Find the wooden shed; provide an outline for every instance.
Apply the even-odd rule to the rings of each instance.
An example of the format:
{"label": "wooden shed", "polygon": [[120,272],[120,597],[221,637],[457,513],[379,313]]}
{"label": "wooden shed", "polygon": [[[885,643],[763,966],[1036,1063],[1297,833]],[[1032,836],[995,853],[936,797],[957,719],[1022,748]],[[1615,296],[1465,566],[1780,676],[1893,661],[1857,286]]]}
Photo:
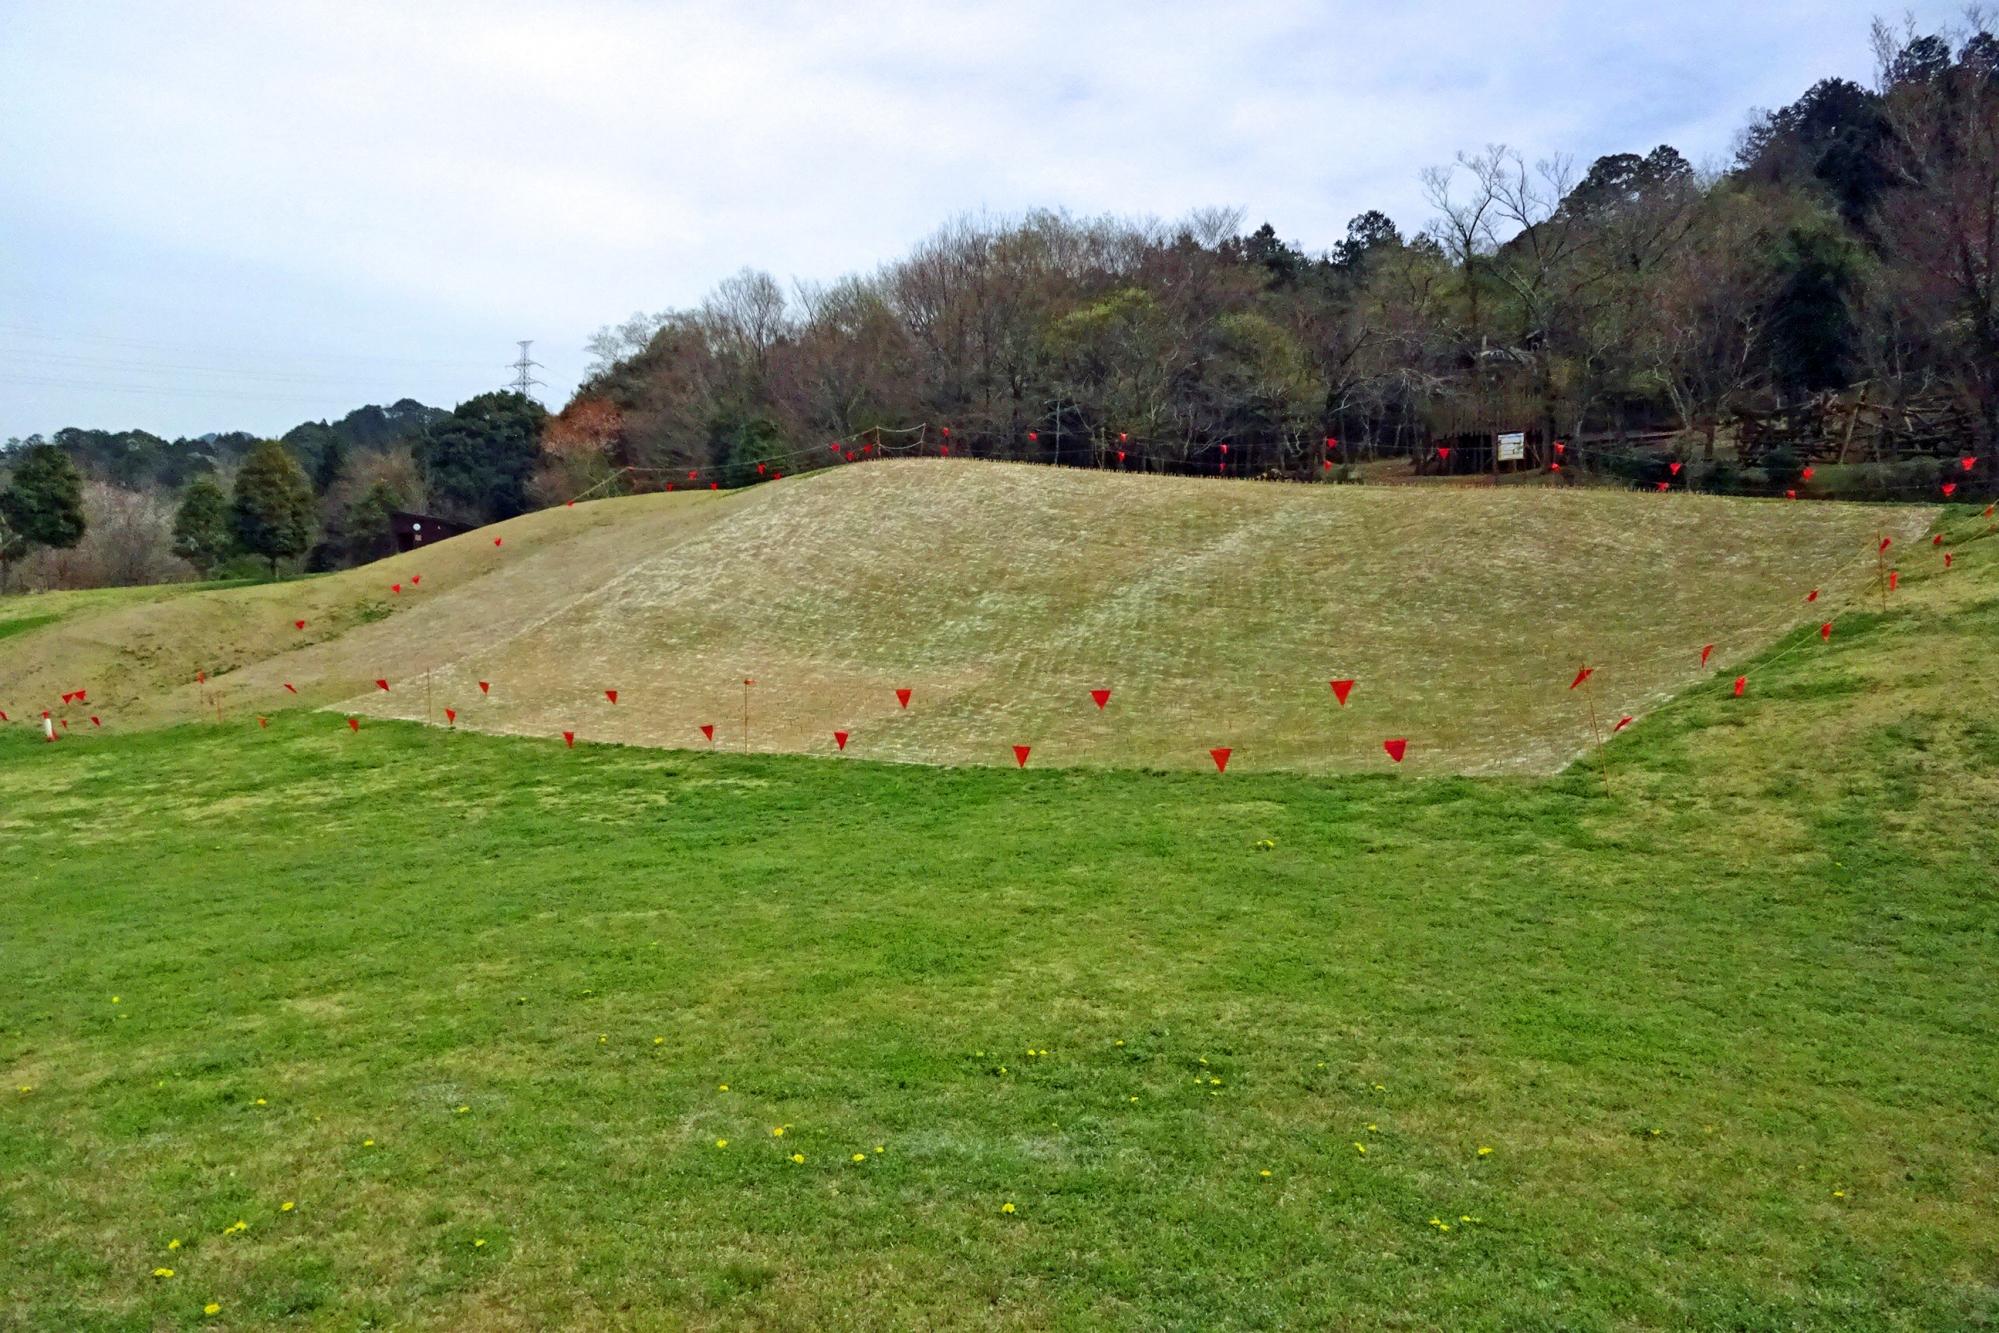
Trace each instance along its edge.
{"label": "wooden shed", "polygon": [[397,553],[404,554],[472,530],[470,526],[432,515],[392,510],[391,517],[394,541]]}

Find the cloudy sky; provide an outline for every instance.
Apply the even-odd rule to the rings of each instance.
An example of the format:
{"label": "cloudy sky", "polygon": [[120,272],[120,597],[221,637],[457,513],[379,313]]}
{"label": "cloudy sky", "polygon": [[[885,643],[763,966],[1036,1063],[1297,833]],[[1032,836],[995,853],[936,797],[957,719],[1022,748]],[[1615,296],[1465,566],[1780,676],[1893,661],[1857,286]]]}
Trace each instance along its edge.
{"label": "cloudy sky", "polygon": [[[953,213],[1050,207],[1173,218],[1198,205],[1234,205],[1315,251],[1333,243],[1352,214],[1378,206],[1411,231],[1427,221],[1417,170],[1492,141],[1580,159],[1671,142],[1696,162],[1724,158],[1750,107],[1782,105],[1829,73],[1868,80],[1868,4],[1842,0],[1682,0],[1678,3],[1398,0],[954,4],[364,3],[199,4],[0,0],[0,438],[76,425],[176,434],[235,428],[265,432],[406,396],[445,406],[505,381],[515,339],[533,338],[545,402],[559,406],[582,372],[589,333],[632,312],[689,304],[745,264],[788,278],[827,279],[890,259]],[[1949,7],[1918,4],[1918,17],[1941,21]]]}

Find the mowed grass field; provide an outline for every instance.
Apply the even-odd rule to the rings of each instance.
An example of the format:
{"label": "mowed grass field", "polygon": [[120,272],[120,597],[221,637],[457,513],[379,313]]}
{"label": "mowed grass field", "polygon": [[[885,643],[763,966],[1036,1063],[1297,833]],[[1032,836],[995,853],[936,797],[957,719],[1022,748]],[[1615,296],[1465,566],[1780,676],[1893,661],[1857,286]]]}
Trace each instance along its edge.
{"label": "mowed grass field", "polygon": [[1829,644],[1804,627],[1748,661],[1749,693],[1701,682],[1610,745],[1610,793],[1592,766],[1545,779],[981,769],[548,743],[312,712],[36,743],[20,728],[0,738],[0,1324],[65,1329],[293,1326],[315,1328],[1960,1328],[1999,1319],[1999,910],[1991,816],[1999,806],[1999,544],[1965,514],[1949,522],[1956,567],[1910,561],[1890,611],[1841,614]]}
{"label": "mowed grass field", "polygon": [[[1924,534],[1934,510],[1536,488],[1497,490],[1311,486],[1137,476],[953,460],[873,462],[741,491],[636,497],[538,513],[369,567],[327,577],[108,607],[0,640],[0,708],[31,715],[80,685],[112,728],[262,714],[304,701],[375,719],[400,718],[495,732],[701,748],[705,723],[722,749],[833,755],[839,731],[852,758],[1010,766],[1014,745],[1032,746],[1032,765],[1203,770],[1219,746],[1245,771],[1379,772],[1384,738],[1408,739],[1407,772],[1548,775],[1591,744],[1589,713],[1565,685],[1587,661],[1602,715],[1637,714],[1831,610],[1863,601],[1875,582],[1877,537],[1890,534],[1898,557]],[[1359,682],[1343,710],[1328,687],[1335,677]],[[1113,691],[1100,713],[1089,691]]]}

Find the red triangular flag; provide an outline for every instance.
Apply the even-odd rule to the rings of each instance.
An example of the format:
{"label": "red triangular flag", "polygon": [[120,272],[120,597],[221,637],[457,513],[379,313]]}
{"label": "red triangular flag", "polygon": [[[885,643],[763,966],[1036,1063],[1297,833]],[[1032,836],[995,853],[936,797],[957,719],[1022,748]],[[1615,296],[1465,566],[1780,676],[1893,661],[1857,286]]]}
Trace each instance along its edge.
{"label": "red triangular flag", "polygon": [[1353,678],[1330,681],[1331,689],[1340,705],[1344,707],[1355,684]]}
{"label": "red triangular flag", "polygon": [[1623,715],[1613,728],[1613,734],[1620,732],[1633,722],[1634,718],[1630,715]]}
{"label": "red triangular flag", "polygon": [[482,695],[489,695],[490,687],[490,682],[481,679],[477,684]]}
{"label": "red triangular flag", "polygon": [[574,731],[564,731],[562,734],[567,748],[573,748],[575,737]]}
{"label": "red triangular flag", "polygon": [[1943,534],[1939,533],[1933,535],[1932,546],[1940,546],[1943,538]]}
{"label": "red triangular flag", "polygon": [[206,679],[205,670],[197,670],[197,683],[205,683]]}
{"label": "red triangular flag", "polygon": [[448,723],[455,724],[457,714],[455,709],[446,706],[444,712]]}
{"label": "red triangular flag", "polygon": [[1809,591],[1805,600],[1809,603],[1815,602],[1819,595],[1819,589],[1815,588]]}
{"label": "red triangular flag", "polygon": [[940,444],[940,456],[949,456],[949,444]]}
{"label": "red triangular flag", "polygon": [[902,709],[907,709],[913,692],[908,688],[897,688],[894,693],[899,705]]}
{"label": "red triangular flag", "polygon": [[377,688],[385,692],[390,691],[388,680],[379,678],[374,682]]}
{"label": "red triangular flag", "polygon": [[351,716],[347,718],[347,724],[352,732],[358,732],[359,726],[359,719]]}
{"label": "red triangular flag", "polygon": [[68,704],[72,702],[74,698],[74,692],[63,692],[61,695],[61,700],[64,704]]}
{"label": "red triangular flag", "polygon": [[1584,664],[1572,681],[1569,689],[1573,690],[1586,681],[1593,673],[1593,668]]}
{"label": "red triangular flag", "polygon": [[1801,474],[1802,479],[1809,480],[1814,476],[1814,467],[1807,466],[1802,469]]}
{"label": "red triangular flag", "polygon": [[1564,455],[1566,446],[1564,442],[1560,441],[1555,441],[1553,445],[1554,452],[1557,456]]}
{"label": "red triangular flag", "polygon": [[844,751],[848,739],[849,733],[845,731],[836,731],[832,733],[837,747],[840,751]]}
{"label": "red triangular flag", "polygon": [[1673,461],[1669,463],[1669,470],[1672,476],[1678,476],[1683,466],[1682,461]]}
{"label": "red triangular flag", "polygon": [[1447,461],[1451,452],[1451,447],[1439,447],[1437,451],[1441,459]]}
{"label": "red triangular flag", "polygon": [[1559,472],[1562,466],[1560,462],[1552,462],[1550,466],[1551,471]]}
{"label": "red triangular flag", "polygon": [[1100,711],[1105,708],[1112,693],[1110,689],[1097,688],[1090,691],[1090,697]]}
{"label": "red triangular flag", "polygon": [[1793,488],[1785,491],[1785,497],[1789,500],[1795,500],[1797,497],[1797,493]]}
{"label": "red triangular flag", "polygon": [[712,742],[714,735],[714,728],[713,724],[702,724],[699,729],[705,737]]}
{"label": "red triangular flag", "polygon": [[419,586],[421,582],[421,574],[413,574],[410,579],[411,586]]}
{"label": "red triangular flag", "polygon": [[1953,564],[1953,552],[1946,551],[1944,554],[1944,568],[1950,568]]}
{"label": "red triangular flag", "polygon": [[1947,498],[1953,495],[1958,486],[1955,482],[1947,482],[1942,485],[1942,493]]}
{"label": "red triangular flag", "polygon": [[295,688],[290,682],[284,682],[283,687],[286,691],[295,695],[299,692]]}
{"label": "red triangular flag", "polygon": [[1655,483],[1656,492],[1663,493],[1669,491],[1669,483],[1663,479]]}
{"label": "red triangular flag", "polygon": [[260,728],[267,728],[268,724],[268,718],[259,715],[258,720]]}
{"label": "red triangular flag", "polygon": [[1744,694],[1746,687],[1746,676],[1738,676],[1734,682],[1733,693],[1735,697],[1740,697]]}
{"label": "red triangular flag", "polygon": [[306,621],[302,619],[294,620],[295,629],[302,631],[306,626]]}
{"label": "red triangular flag", "polygon": [[391,585],[392,593],[399,595],[402,589],[401,583],[395,583]]}
{"label": "red triangular flag", "polygon": [[494,546],[498,547],[502,545],[502,538],[496,536],[493,540]]}
{"label": "red triangular flag", "polygon": [[1700,657],[1701,665],[1706,665],[1715,646],[1714,644],[1710,643],[1703,646]]}
{"label": "red triangular flag", "polygon": [[1892,538],[1885,535],[1880,538],[1877,550],[1884,553],[1892,544]]}
{"label": "red triangular flag", "polygon": [[1024,769],[1030,752],[1031,747],[1024,745],[1014,745],[1013,751],[1018,767]]}
{"label": "red triangular flag", "polygon": [[767,470],[767,465],[764,463],[759,463],[757,466],[758,475],[765,475]]}
{"label": "red triangular flag", "polygon": [[1975,458],[1966,456],[1960,459],[1962,470],[1968,472],[1972,470],[1975,464]]}
{"label": "red triangular flag", "polygon": [[90,718],[93,727],[101,727],[102,723],[99,717],[93,714]]}
{"label": "red triangular flag", "polygon": [[615,705],[618,701],[618,691],[614,689],[609,689],[604,691],[604,695],[611,704]]}
{"label": "red triangular flag", "polygon": [[1218,772],[1225,772],[1232,750],[1227,747],[1218,747],[1210,750],[1209,752]]}
{"label": "red triangular flag", "polygon": [[4,710],[0,710],[0,723],[10,722],[10,719]]}
{"label": "red triangular flag", "polygon": [[1396,738],[1383,741],[1383,747],[1388,756],[1396,763],[1402,763],[1406,752],[1407,740],[1402,738]]}
{"label": "red triangular flag", "polygon": [[1890,592],[1896,590],[1898,586],[1899,576],[1899,570],[1890,570],[1888,576],[1888,584]]}
{"label": "red triangular flag", "polygon": [[1118,450],[1117,455],[1118,460],[1121,464],[1126,461],[1127,453],[1123,450]]}
{"label": "red triangular flag", "polygon": [[1829,641],[1832,631],[1832,623],[1829,621],[1821,624],[1820,631],[1822,641]]}
{"label": "red triangular flag", "polygon": [[567,501],[565,507],[573,508],[575,503],[573,499]]}

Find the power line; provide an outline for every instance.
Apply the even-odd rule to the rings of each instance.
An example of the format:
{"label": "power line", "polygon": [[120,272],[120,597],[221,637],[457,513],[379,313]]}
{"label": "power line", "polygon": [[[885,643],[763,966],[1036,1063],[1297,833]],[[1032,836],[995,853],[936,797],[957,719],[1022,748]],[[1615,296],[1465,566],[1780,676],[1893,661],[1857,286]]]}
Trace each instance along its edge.
{"label": "power line", "polygon": [[515,371],[515,377],[512,383],[514,391],[524,397],[532,397],[531,390],[533,386],[545,386],[545,382],[532,377],[531,370],[535,368],[542,368],[541,363],[531,360],[530,349],[533,340],[529,340],[518,340],[517,344],[520,349],[519,358],[509,367]]}

